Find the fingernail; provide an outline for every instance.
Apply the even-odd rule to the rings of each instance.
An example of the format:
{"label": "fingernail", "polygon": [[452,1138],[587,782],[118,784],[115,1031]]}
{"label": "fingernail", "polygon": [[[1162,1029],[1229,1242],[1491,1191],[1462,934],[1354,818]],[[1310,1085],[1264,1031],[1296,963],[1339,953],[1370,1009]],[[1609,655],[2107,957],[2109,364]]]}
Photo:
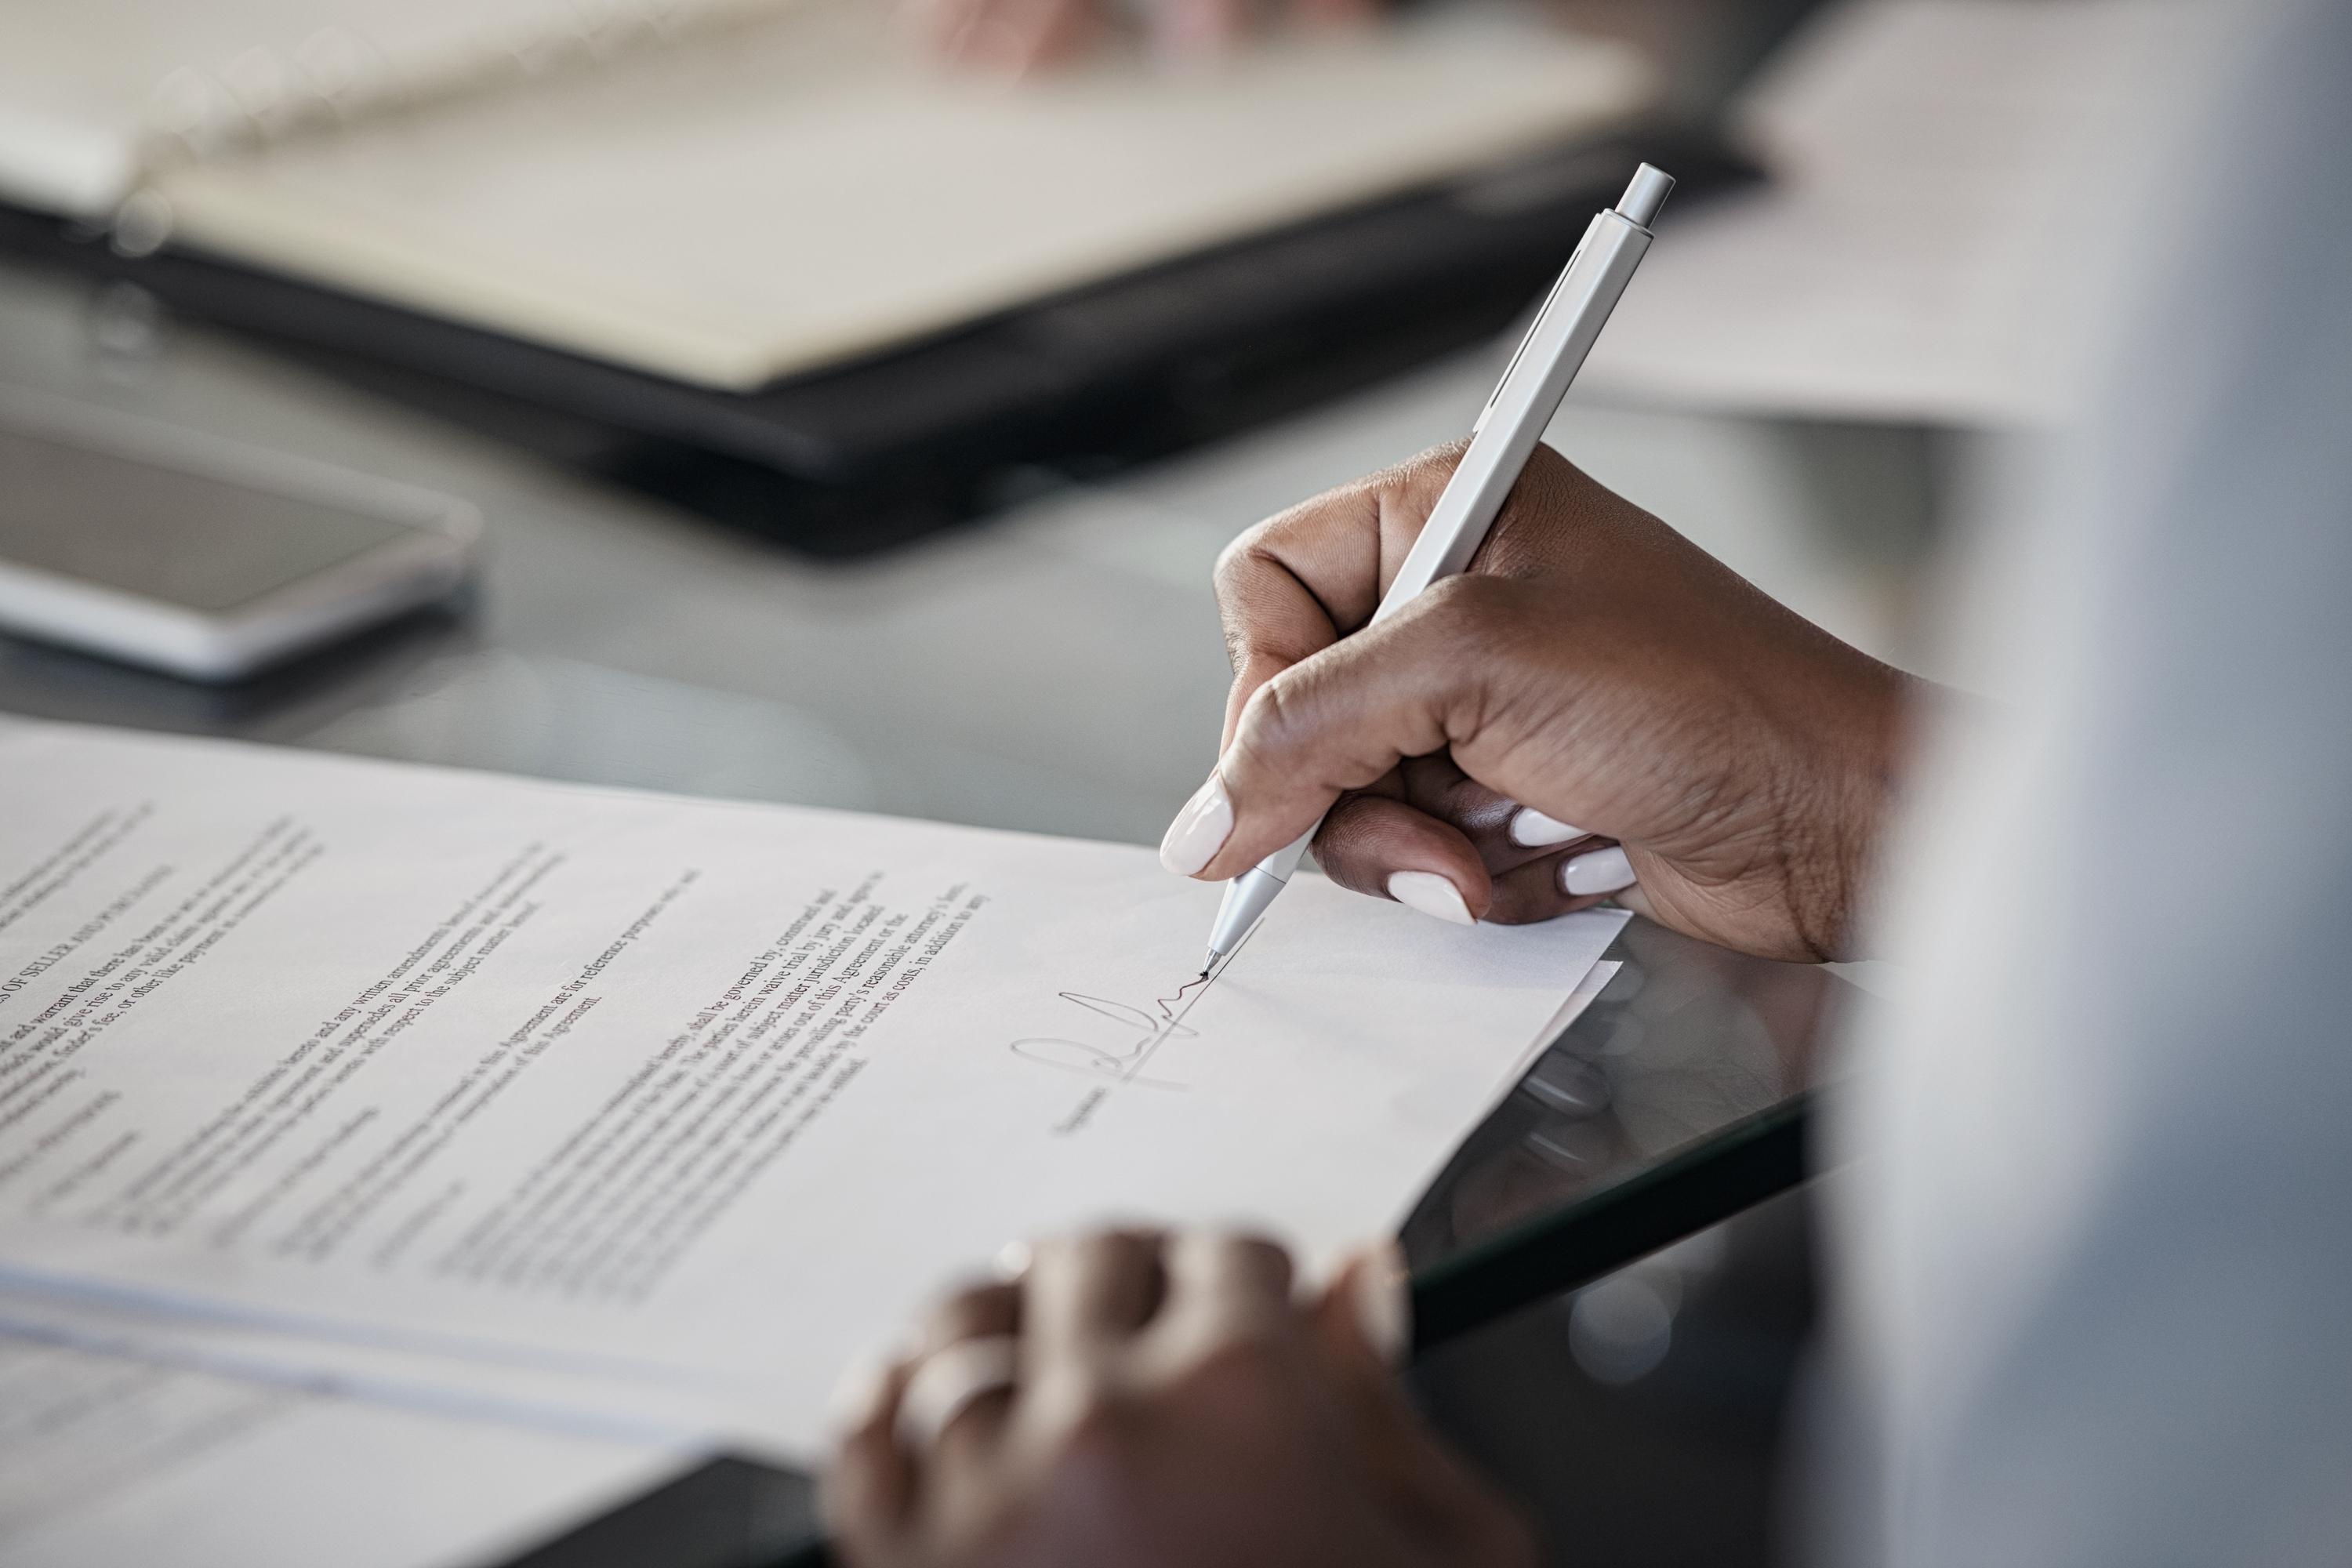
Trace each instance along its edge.
{"label": "fingernail", "polygon": [[1617,892],[1633,884],[1637,879],[1622,847],[1612,846],[1574,857],[1564,863],[1560,872],[1560,883],[1566,894],[1580,897]]}
{"label": "fingernail", "polygon": [[1159,850],[1163,866],[1173,874],[1194,876],[1212,860],[1231,833],[1234,824],[1233,807],[1219,777],[1213,773],[1172,820]]}
{"label": "fingernail", "polygon": [[1366,1340],[1388,1365],[1401,1365],[1409,1344],[1410,1300],[1407,1274],[1402,1248],[1392,1240],[1374,1250],[1358,1266],[1351,1283],[1352,1303]]}
{"label": "fingernail", "polygon": [[1514,843],[1526,847],[1546,847],[1565,843],[1585,836],[1585,830],[1559,821],[1532,808],[1521,807],[1509,821],[1509,836]]}
{"label": "fingernail", "polygon": [[1395,900],[1420,912],[1459,925],[1468,926],[1476,923],[1459,890],[1447,878],[1433,872],[1406,870],[1393,873],[1386,883],[1388,892]]}
{"label": "fingernail", "polygon": [[1016,1239],[1005,1243],[997,1252],[992,1261],[994,1274],[998,1279],[1009,1283],[1022,1279],[1030,1268],[1034,1256],[1032,1247],[1024,1240]]}

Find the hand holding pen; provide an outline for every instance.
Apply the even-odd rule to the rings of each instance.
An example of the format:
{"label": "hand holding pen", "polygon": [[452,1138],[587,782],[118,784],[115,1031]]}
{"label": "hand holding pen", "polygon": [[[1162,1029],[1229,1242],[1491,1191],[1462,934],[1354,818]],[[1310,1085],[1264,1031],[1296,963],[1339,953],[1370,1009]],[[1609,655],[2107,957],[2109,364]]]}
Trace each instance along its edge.
{"label": "hand holding pen", "polygon": [[1906,679],[1783,609],[1664,525],[1529,439],[1530,454],[1468,571],[1378,615],[1454,476],[1462,448],[1446,447],[1301,504],[1243,535],[1220,562],[1217,588],[1236,671],[1218,769],[1171,825],[1161,855],[1171,869],[1207,880],[1237,878],[1313,831],[1318,859],[1335,881],[1458,921],[1543,920],[1614,894],[1685,933],[1782,959],[1843,956],[1897,761]]}

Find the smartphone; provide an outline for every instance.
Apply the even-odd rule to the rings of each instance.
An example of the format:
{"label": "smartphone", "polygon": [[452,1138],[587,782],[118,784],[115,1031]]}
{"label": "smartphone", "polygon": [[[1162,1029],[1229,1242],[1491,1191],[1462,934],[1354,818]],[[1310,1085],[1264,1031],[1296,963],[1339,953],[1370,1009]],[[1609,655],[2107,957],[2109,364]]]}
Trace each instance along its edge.
{"label": "smartphone", "polygon": [[0,630],[207,682],[236,681],[457,592],[472,576],[481,529],[476,509],[454,498],[279,453],[47,398],[0,391]]}

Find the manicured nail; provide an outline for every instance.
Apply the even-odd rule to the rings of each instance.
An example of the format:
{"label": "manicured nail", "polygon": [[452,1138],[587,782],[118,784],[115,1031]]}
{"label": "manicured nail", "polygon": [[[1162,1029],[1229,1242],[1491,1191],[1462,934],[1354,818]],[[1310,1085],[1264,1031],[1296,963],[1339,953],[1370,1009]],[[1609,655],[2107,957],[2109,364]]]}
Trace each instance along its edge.
{"label": "manicured nail", "polygon": [[1232,832],[1234,818],[1233,807],[1219,777],[1213,773],[1172,820],[1159,851],[1165,868],[1182,877],[1195,875],[1212,860]]}
{"label": "manicured nail", "polygon": [[1559,880],[1566,894],[1578,897],[1614,893],[1633,885],[1637,879],[1622,847],[1612,846],[1574,857],[1562,865]]}
{"label": "manicured nail", "polygon": [[1509,837],[1515,844],[1528,847],[1547,847],[1565,843],[1585,836],[1585,830],[1559,821],[1532,808],[1522,807],[1514,815],[1509,823]]}
{"label": "manicured nail", "polygon": [[1020,1281],[1028,1271],[1034,1258],[1033,1248],[1026,1240],[1015,1239],[1005,1243],[997,1252],[992,1261],[993,1272],[999,1280],[1009,1283]]}
{"label": "manicured nail", "polygon": [[1459,890],[1447,878],[1433,872],[1405,870],[1391,874],[1385,887],[1393,900],[1416,910],[1450,922],[1465,926],[1476,923]]}
{"label": "manicured nail", "polygon": [[1407,1273],[1402,1248],[1392,1240],[1379,1247],[1358,1265],[1351,1282],[1352,1303],[1365,1338],[1384,1362],[1392,1366],[1402,1364],[1410,1339],[1410,1300]]}

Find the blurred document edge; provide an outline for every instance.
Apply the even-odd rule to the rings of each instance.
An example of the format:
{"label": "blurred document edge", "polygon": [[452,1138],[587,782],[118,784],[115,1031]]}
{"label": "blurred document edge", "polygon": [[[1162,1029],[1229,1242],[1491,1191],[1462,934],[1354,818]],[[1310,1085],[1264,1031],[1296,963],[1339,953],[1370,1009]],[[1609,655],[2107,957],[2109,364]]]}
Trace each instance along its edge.
{"label": "blurred document edge", "polygon": [[1733,112],[1734,132],[1766,163],[1772,183],[1687,216],[1652,258],[1587,364],[1585,395],[1801,416],[1996,427],[2040,427],[2065,419],[2081,403],[2137,215],[2176,147],[2177,104],[2216,70],[2233,8],[2221,0],[2056,0],[2027,5],[1969,0],[1863,0],[1831,7],[1770,66]]}
{"label": "blurred document edge", "polygon": [[692,1464],[690,1452],[449,1417],[0,1331],[0,1568],[76,1568],[97,1562],[239,1563],[245,1568],[438,1568],[455,1562],[496,1562]]}

